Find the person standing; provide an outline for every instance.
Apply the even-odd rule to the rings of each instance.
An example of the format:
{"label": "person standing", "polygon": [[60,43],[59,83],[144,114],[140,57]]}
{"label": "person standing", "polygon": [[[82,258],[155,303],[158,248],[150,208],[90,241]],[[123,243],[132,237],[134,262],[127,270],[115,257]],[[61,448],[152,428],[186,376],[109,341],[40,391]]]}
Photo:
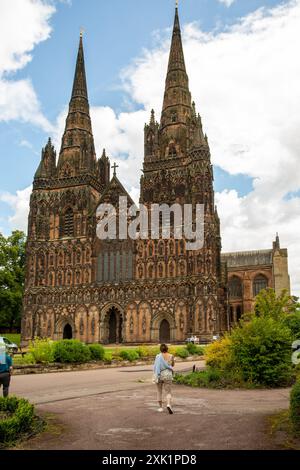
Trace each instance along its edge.
{"label": "person standing", "polygon": [[165,391],[167,400],[167,409],[170,415],[174,413],[171,406],[172,394],[173,369],[175,363],[174,356],[168,353],[168,346],[165,344],[161,344],[160,349],[161,353],[157,355],[155,360],[154,367],[154,379],[157,386],[157,394],[159,407],[158,411],[161,412],[163,411],[163,390]]}
{"label": "person standing", "polygon": [[13,366],[13,364],[11,356],[7,353],[6,349],[4,349],[4,350],[0,355],[0,387],[3,386],[3,397],[7,397],[9,393],[9,388]]}

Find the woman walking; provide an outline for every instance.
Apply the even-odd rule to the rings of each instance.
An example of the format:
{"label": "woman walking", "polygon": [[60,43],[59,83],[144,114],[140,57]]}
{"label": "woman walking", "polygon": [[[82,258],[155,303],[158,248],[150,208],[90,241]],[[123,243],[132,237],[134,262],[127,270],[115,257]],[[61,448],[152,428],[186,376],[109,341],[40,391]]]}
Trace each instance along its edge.
{"label": "woman walking", "polygon": [[168,346],[165,344],[161,344],[160,349],[161,353],[157,355],[155,360],[154,367],[154,380],[157,386],[157,392],[159,407],[158,411],[161,412],[163,411],[163,398],[162,400],[163,388],[165,392],[167,400],[167,409],[170,415],[174,413],[171,406],[171,398],[172,400],[171,390],[173,378],[173,368],[175,363],[174,356],[168,353]]}

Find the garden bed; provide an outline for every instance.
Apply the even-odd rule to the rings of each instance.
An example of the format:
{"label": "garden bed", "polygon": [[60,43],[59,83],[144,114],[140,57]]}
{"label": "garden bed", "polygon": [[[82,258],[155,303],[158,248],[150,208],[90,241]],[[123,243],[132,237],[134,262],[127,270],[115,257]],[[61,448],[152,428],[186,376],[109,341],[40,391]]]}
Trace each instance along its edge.
{"label": "garden bed", "polygon": [[0,398],[0,449],[8,448],[16,444],[19,440],[30,437],[43,430],[44,426],[44,422],[35,413],[34,406],[24,399],[12,396],[5,398]]}
{"label": "garden bed", "polygon": [[[18,375],[41,374],[45,373],[66,372],[85,370],[102,369],[113,368],[138,366],[153,365],[155,357],[152,358],[142,358],[136,361],[111,361],[111,363],[106,363],[102,361],[96,361],[84,363],[70,364],[57,363],[45,364],[21,365],[14,365],[14,375]],[[198,361],[204,358],[197,356],[190,356],[184,359],[176,358],[176,363],[185,362],[193,362]]]}

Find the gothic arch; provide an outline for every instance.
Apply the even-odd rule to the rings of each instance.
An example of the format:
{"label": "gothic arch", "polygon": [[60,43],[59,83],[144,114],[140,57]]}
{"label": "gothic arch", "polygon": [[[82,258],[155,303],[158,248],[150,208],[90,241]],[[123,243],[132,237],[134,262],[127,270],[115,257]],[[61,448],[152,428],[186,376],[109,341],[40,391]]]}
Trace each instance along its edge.
{"label": "gothic arch", "polygon": [[100,342],[104,343],[108,343],[109,339],[109,318],[111,313],[113,309],[117,312],[118,320],[121,324],[121,328],[122,342],[126,342],[126,338],[125,313],[123,307],[119,303],[115,302],[108,302],[102,309],[100,315]]}
{"label": "gothic arch", "polygon": [[77,334],[75,323],[71,315],[67,314],[62,315],[57,321],[55,325],[56,336],[57,337],[53,339],[63,339],[63,335],[65,326],[69,324],[72,328],[73,338],[75,338]]}
{"label": "gothic arch", "polygon": [[173,342],[176,338],[176,327],[174,315],[173,315],[169,312],[157,312],[153,317],[151,323],[151,341],[155,342],[159,342],[160,338],[159,336],[160,332],[160,327],[161,323],[163,320],[167,320],[170,326],[170,341]]}
{"label": "gothic arch", "polygon": [[232,299],[242,299],[243,297],[243,282],[240,276],[239,276],[235,274],[234,275],[230,277],[228,282],[229,296]]}
{"label": "gothic arch", "polygon": [[259,293],[261,290],[266,289],[268,288],[270,284],[269,277],[264,273],[256,273],[256,274],[252,276],[252,281],[253,297],[256,297]]}

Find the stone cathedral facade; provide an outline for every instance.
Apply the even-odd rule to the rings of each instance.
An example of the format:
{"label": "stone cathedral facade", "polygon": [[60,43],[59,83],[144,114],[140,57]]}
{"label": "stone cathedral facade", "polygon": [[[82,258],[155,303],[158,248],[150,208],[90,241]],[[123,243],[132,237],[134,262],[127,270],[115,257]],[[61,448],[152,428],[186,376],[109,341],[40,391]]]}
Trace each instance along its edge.
{"label": "stone cathedral facade", "polygon": [[[36,336],[56,339],[77,338],[84,342],[118,343],[181,342],[190,334],[195,334],[208,341],[213,334],[225,332],[237,319],[237,299],[243,309],[242,293],[243,287],[237,287],[237,278],[242,283],[243,266],[234,264],[235,254],[221,255],[220,221],[214,202],[213,173],[207,136],[203,132],[201,120],[191,96],[184,58],[178,12],[176,8],[161,120],[157,122],[153,111],[144,131],[145,154],[140,187],[140,202],[150,208],[151,204],[204,204],[205,241],[202,250],[187,251],[186,239],[178,240],[174,238],[174,225],[171,218],[171,235],[169,239],[148,240],[100,240],[96,234],[97,222],[96,211],[100,203],[118,204],[119,196],[127,196],[129,205],[134,204],[117,175],[115,167],[111,178],[111,163],[105,152],[97,160],[90,116],[82,36],[80,41],[72,94],[60,151],[58,158],[50,139],[43,150],[40,164],[35,175],[30,203],[26,257],[26,279],[22,325],[22,339],[23,345]],[[267,285],[272,286],[272,274],[265,274]],[[241,297],[230,299],[230,292]],[[228,290],[228,273],[232,287]]]}

